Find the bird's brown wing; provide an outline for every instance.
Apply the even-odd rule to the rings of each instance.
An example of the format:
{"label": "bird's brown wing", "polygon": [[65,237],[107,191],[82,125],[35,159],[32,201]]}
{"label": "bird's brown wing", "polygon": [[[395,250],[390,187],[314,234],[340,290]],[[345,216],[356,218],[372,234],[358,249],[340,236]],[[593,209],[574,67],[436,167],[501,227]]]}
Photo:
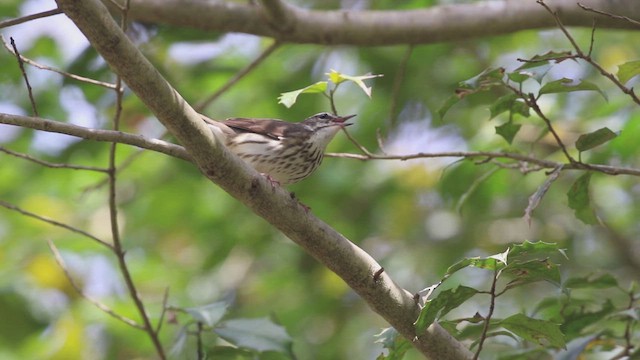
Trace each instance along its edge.
{"label": "bird's brown wing", "polygon": [[261,134],[277,140],[286,136],[293,131],[297,130],[296,128],[302,126],[299,124],[286,122],[281,120],[262,118],[231,118],[223,122],[224,124],[238,132],[251,132]]}

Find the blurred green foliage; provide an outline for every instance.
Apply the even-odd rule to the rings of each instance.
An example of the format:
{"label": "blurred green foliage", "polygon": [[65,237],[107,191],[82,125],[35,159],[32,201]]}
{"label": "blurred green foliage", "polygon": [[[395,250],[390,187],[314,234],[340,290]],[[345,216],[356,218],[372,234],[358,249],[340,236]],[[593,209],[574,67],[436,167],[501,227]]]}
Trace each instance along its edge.
{"label": "blurred green foliage", "polygon": [[[640,266],[637,237],[640,199],[637,177],[593,174],[581,194],[590,198],[588,210],[594,225],[586,225],[576,218],[566,195],[584,171],[564,171],[550,187],[528,223],[522,218],[529,198],[547,179],[544,170],[526,173],[485,162],[427,159],[404,161],[364,161],[327,157],[319,172],[290,188],[311,211],[374,256],[397,283],[413,292],[438,282],[459,260],[504,252],[510,244],[541,240],[565,250],[569,260],[561,260],[561,278],[615,277],[619,289],[638,279]],[[374,335],[387,326],[337,277],[200,174],[193,165],[145,151],[118,174],[118,194],[121,231],[131,272],[153,321],[160,319],[164,293],[168,291],[167,305],[177,308],[197,308],[222,301],[228,304],[222,321],[265,319],[292,338],[273,347],[295,353],[298,359],[377,358],[386,342],[404,354],[407,347],[388,339],[374,345]],[[378,151],[378,132],[388,154],[446,151],[510,151],[557,161],[565,160],[543,123],[535,114],[525,117],[519,104],[495,102],[508,92],[499,89],[473,94],[452,105],[443,118],[436,115],[460,84],[489,68],[517,69],[518,59],[571,49],[559,30],[521,32],[492,38],[414,47],[405,69],[399,69],[406,46],[363,48],[284,44],[264,62],[202,111],[212,117],[272,117],[297,121],[330,107],[324,96],[304,95],[289,109],[277,103],[278,95],[321,81],[331,69],[353,75],[369,73],[385,75],[366,82],[374,87],[371,100],[352,84],[342,85],[335,97],[338,112],[359,114],[349,132],[371,151]],[[154,350],[145,334],[108,316],[76,294],[51,254],[45,241],[52,240],[60,250],[72,275],[88,295],[105,303],[120,314],[138,320],[138,314],[126,293],[113,255],[87,238],[2,208],[0,218],[0,359],[104,359],[153,358]],[[639,168],[638,143],[640,116],[637,105],[585,63],[569,61],[551,65],[546,74],[551,81],[569,78],[598,87],[608,100],[595,91],[546,94],[540,106],[577,159],[576,139],[605,127],[620,135],[581,154],[582,161]],[[36,214],[66,223],[111,241],[104,173],[49,168],[0,152],[0,199]],[[243,36],[214,36],[180,28],[140,28],[140,48],[182,95],[193,104],[206,98],[258,55],[272,40]],[[607,331],[619,335],[625,331],[610,315],[630,302],[625,291],[597,294],[586,292],[583,308],[570,303],[546,282],[515,288],[499,301],[495,316],[505,319],[518,312],[560,322],[562,310],[589,319],[582,327],[560,328],[574,339],[589,339],[600,320],[614,323]],[[77,108],[60,106],[69,90],[78,91],[94,112],[82,120],[110,129],[115,99],[114,92],[29,67],[36,102],[42,117],[68,122]],[[108,144],[80,141],[66,144],[54,137],[37,137],[34,131],[23,129],[1,146],[51,162],[107,167]],[[13,35],[24,56],[85,76],[112,82],[115,76],[90,48],[70,58],[62,55],[61,45],[43,33],[25,47],[29,23]],[[627,78],[640,57],[633,32],[596,30],[593,58],[614,74],[622,63]],[[14,57],[0,54],[0,103],[13,105],[28,115],[31,107]],[[193,330],[193,313],[171,310],[160,334],[167,350],[184,339],[176,358],[195,358],[196,336],[185,336],[185,329]],[[135,95],[125,94],[122,130],[158,136],[163,130]],[[487,291],[492,272],[464,270],[451,275],[440,294],[463,285]],[[202,335],[212,358],[253,358],[255,346],[236,350],[209,331]],[[459,318],[487,313],[486,298],[474,296],[449,315]],[[511,335],[491,338],[483,353],[489,359],[517,348]],[[211,46],[221,52],[194,62],[189,48],[175,48],[176,43]],[[425,1],[374,1],[377,9],[423,7]],[[330,153],[359,151],[340,133],[329,147]],[[579,43],[588,48],[591,29],[570,29]],[[18,16],[19,1],[0,4],[2,16]],[[121,163],[139,150],[121,144],[116,155]],[[637,307],[620,318],[638,320]],[[282,358],[282,354],[265,352],[259,358]],[[400,72],[406,74],[397,90],[393,87]],[[61,144],[58,151],[45,150],[50,142]],[[522,359],[542,355],[537,347]],[[479,327],[468,326],[468,334],[478,334]],[[453,332],[458,323],[441,323]],[[420,358],[413,350],[405,358]],[[606,351],[615,343],[599,344]]]}

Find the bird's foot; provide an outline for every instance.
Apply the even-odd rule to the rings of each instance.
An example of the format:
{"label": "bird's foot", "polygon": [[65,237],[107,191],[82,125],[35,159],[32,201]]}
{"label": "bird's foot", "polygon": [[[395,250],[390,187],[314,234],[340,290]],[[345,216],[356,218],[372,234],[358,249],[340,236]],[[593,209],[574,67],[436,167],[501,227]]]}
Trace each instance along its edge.
{"label": "bird's foot", "polygon": [[261,173],[270,183],[273,189],[275,190],[275,188],[281,186],[280,182],[275,179],[268,174],[266,173]]}

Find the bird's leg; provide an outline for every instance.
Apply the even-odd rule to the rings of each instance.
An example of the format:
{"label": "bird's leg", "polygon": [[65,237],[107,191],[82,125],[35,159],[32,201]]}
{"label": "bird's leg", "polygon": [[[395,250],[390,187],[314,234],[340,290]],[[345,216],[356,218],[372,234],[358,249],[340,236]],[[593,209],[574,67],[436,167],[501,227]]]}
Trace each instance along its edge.
{"label": "bird's leg", "polygon": [[280,182],[273,178],[273,177],[266,173],[259,173],[262,175],[269,181],[273,189],[274,189],[277,187],[281,186]]}

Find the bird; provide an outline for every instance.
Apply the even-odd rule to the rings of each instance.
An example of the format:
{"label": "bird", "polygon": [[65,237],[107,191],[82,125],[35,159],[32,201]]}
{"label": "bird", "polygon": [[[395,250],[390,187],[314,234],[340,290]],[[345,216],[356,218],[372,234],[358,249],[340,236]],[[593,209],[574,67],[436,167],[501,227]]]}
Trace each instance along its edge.
{"label": "bird", "polygon": [[263,118],[231,118],[221,122],[213,120],[203,115],[203,119],[217,138],[224,142],[228,149],[276,184],[287,185],[299,182],[313,173],[322,162],[326,147],[340,130],[352,124],[345,122],[357,115],[338,116],[325,112],[321,112],[296,123],[277,119]]}

